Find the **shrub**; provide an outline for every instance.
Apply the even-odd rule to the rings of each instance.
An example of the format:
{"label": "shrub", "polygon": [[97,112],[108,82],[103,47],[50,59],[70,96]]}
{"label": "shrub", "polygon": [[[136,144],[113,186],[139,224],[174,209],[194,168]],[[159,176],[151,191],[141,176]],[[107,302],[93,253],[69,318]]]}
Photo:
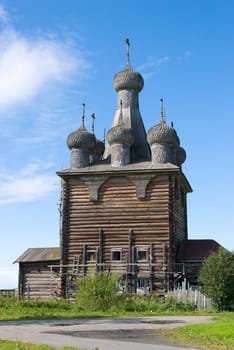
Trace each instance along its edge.
{"label": "shrub", "polygon": [[199,279],[202,285],[202,290],[208,297],[212,298],[213,302],[219,311],[225,310],[230,311],[234,310],[234,253],[226,250],[224,248],[220,248],[217,253],[211,253],[209,256],[204,262],[202,266]]}
{"label": "shrub", "polygon": [[101,272],[97,273],[93,273],[89,276],[79,277],[78,280],[78,290],[76,300],[78,308],[88,311],[105,311],[111,308],[116,302],[117,295],[119,290],[119,276],[116,274],[111,274],[107,272]]}

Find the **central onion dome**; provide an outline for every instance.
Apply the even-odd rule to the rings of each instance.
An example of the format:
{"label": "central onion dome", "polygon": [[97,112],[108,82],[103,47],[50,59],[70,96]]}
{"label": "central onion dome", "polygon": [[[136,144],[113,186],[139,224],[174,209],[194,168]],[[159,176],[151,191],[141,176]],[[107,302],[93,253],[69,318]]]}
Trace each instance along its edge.
{"label": "central onion dome", "polygon": [[161,119],[159,124],[156,125],[150,128],[147,135],[147,140],[150,145],[157,143],[158,144],[168,144],[172,145],[177,148],[178,147],[180,142],[176,132],[174,128],[171,126],[167,125],[165,121]]}
{"label": "central onion dome", "polygon": [[79,129],[69,134],[67,138],[67,145],[69,149],[85,149],[91,152],[94,150],[95,144],[95,138],[93,134],[87,131],[84,125],[84,112],[85,104],[83,104],[83,108],[82,123]]}
{"label": "central onion dome", "polygon": [[133,90],[137,92],[139,92],[143,89],[144,83],[143,77],[142,77],[140,73],[133,71],[130,65],[128,64],[127,63],[125,70],[121,71],[115,75],[113,81],[113,85],[114,89],[118,92],[121,90]]}
{"label": "central onion dome", "polygon": [[121,90],[133,90],[137,92],[139,92],[143,89],[144,83],[143,77],[142,77],[140,73],[133,71],[130,65],[129,55],[129,51],[130,43],[128,37],[126,40],[126,57],[127,57],[125,70],[121,71],[115,75],[113,81],[113,86],[117,93]]}

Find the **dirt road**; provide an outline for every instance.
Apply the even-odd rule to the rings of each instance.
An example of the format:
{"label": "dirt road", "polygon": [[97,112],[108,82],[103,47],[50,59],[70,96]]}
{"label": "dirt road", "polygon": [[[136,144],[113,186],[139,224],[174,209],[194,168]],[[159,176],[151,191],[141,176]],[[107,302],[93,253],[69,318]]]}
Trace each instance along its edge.
{"label": "dirt road", "polygon": [[[84,348],[88,350],[93,350],[98,347],[102,350],[177,350],[185,348],[160,338],[156,331],[158,329],[169,329],[192,323],[205,323],[210,322],[209,317],[203,316],[162,316],[158,317],[117,318],[83,319],[40,320],[14,321],[0,321],[0,339],[16,340],[33,343],[44,344],[50,345],[56,347],[71,346]],[[186,350],[194,350],[190,346]]]}

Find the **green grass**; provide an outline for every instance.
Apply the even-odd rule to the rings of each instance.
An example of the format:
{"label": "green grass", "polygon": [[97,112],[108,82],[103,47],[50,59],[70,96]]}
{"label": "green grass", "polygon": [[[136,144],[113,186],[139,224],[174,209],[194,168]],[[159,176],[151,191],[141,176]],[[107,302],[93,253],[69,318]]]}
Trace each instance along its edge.
{"label": "green grass", "polygon": [[75,302],[74,304],[64,301],[11,301],[0,299],[0,320],[44,319],[69,318],[105,317],[138,316],[158,315],[191,314],[198,314],[198,312],[194,310],[193,306],[175,302],[170,300],[164,302],[159,300],[157,296],[152,296],[148,298],[127,296],[121,296],[117,305],[112,306],[111,308],[105,311],[100,311],[88,309],[84,306],[78,306]]}
{"label": "green grass", "polygon": [[204,348],[219,350],[234,350],[234,313],[223,313],[219,316],[215,317],[215,323],[201,324],[189,325],[172,330],[168,331],[162,331],[163,335],[176,342],[182,344],[186,344]]}
{"label": "green grass", "polygon": [[[197,312],[193,306],[174,302],[171,299],[164,302],[154,295],[147,298],[136,296],[125,296],[120,298],[120,303],[104,312],[100,311],[87,310],[78,306],[75,302],[74,304],[64,301],[27,301],[9,300],[6,298],[0,298],[0,320],[44,319],[76,318],[99,317],[149,316],[172,315],[198,315],[205,314],[213,315],[216,320],[212,323],[191,325],[168,331],[162,331],[162,334],[170,339],[179,343],[188,344],[194,346],[219,350],[234,350],[234,313]],[[0,340],[0,350],[54,350],[55,348],[49,346],[28,344]],[[79,348],[65,347],[62,350],[70,350]]]}
{"label": "green grass", "polygon": [[[37,345],[28,343],[16,342],[17,341],[0,340],[0,350],[53,350],[58,349],[50,346],[44,345]],[[60,349],[58,350],[81,350],[80,348],[70,347],[69,347],[58,348]]]}

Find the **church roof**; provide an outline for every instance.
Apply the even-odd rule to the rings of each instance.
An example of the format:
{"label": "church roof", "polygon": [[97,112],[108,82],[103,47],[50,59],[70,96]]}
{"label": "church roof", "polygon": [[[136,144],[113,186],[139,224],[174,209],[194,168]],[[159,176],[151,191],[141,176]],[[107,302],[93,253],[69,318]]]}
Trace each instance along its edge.
{"label": "church roof", "polygon": [[214,240],[210,239],[190,239],[188,240],[184,240],[180,245],[177,257],[177,261],[179,262],[192,261],[197,261],[199,262],[204,260],[213,252],[217,252],[218,250],[221,246],[219,243]]}
{"label": "church roof", "polygon": [[100,164],[96,164],[91,166],[77,169],[70,169],[72,168],[62,170],[57,172],[57,175],[63,177],[77,175],[83,176],[87,176],[91,174],[94,175],[112,175],[120,173],[124,175],[125,174],[131,174],[142,173],[146,174],[148,173],[152,173],[156,176],[156,173],[163,173],[165,172],[168,176],[168,173],[177,173],[185,187],[186,192],[192,192],[192,189],[186,177],[180,169],[181,168],[171,163],[160,163],[156,164],[149,161],[138,162],[129,164],[122,167],[113,167],[107,162],[100,162]]}

